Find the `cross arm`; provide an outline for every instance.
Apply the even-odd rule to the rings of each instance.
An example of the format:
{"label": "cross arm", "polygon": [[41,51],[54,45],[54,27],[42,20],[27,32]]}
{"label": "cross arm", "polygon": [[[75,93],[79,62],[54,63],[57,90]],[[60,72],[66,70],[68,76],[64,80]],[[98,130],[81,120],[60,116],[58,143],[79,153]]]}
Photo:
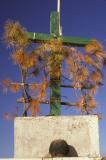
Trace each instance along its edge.
{"label": "cross arm", "polygon": [[51,40],[52,38],[53,37],[48,34],[37,33],[33,32],[35,33],[32,32],[28,32],[26,33],[29,40],[39,43],[43,42],[47,42]]}
{"label": "cross arm", "polygon": [[[67,36],[57,36],[59,37],[55,37],[55,38],[60,40],[64,43],[62,44],[76,46],[82,47],[89,43],[92,39],[84,38]],[[25,33],[27,34],[28,38],[29,39],[34,42],[40,43],[44,42],[44,43],[48,42],[52,39],[54,38],[54,37],[49,34],[37,33],[29,32]]]}
{"label": "cross arm", "polygon": [[60,36],[59,38],[65,45],[69,45],[76,46],[83,47],[88,44],[91,40],[91,39],[84,38],[76,37]]}

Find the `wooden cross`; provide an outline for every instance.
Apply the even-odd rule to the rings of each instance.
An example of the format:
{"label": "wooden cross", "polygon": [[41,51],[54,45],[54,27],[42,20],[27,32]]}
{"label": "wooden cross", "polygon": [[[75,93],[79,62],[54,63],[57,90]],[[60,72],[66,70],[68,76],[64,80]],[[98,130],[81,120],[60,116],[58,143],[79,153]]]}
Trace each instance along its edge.
{"label": "wooden cross", "polygon": [[[82,38],[78,37],[74,37],[62,36],[60,32],[60,9],[59,11],[60,5],[60,0],[58,0],[58,3],[57,12],[55,11],[52,12],[50,18],[50,34],[37,33],[27,32],[28,38],[32,41],[36,43],[43,43],[41,42],[45,43],[48,42],[52,39],[57,39],[61,41],[64,45],[68,45],[75,46],[83,47],[91,41],[91,39]],[[57,79],[53,79],[52,75],[51,77],[50,80],[50,115],[60,115],[61,101],[61,97],[60,90],[61,86],[60,77]],[[52,57],[52,54],[51,55]]]}

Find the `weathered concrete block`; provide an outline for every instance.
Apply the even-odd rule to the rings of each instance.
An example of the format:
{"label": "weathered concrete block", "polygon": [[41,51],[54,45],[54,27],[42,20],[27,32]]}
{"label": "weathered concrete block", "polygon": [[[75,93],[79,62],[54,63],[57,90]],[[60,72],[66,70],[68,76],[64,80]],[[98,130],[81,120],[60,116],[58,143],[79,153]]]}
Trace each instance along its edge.
{"label": "weathered concrete block", "polygon": [[14,132],[15,140],[14,138],[15,143],[14,145],[15,155],[13,155],[17,158],[26,158],[45,157],[49,150],[49,146],[52,141],[56,139],[62,139],[66,140],[68,144],[73,146],[76,150],[78,154],[79,157],[99,157],[99,145],[98,124],[98,120],[97,116],[48,116],[46,117],[28,117],[22,118],[19,117],[15,119],[14,126]]}
{"label": "weathered concrete block", "polygon": [[48,159],[45,158],[41,160],[101,160],[101,158],[100,157],[96,158],[82,157],[73,157],[69,158],[68,156],[68,158],[65,157],[61,158],[46,158]]}
{"label": "weathered concrete block", "polygon": [[[27,158],[29,159],[25,158],[0,158],[0,160],[42,160],[42,158]],[[51,158],[51,160],[52,160],[52,159]]]}
{"label": "weathered concrete block", "polygon": [[84,157],[80,157],[74,158],[76,157],[71,158],[67,158],[64,157],[60,158],[27,158],[29,159],[25,158],[6,158],[0,159],[1,160],[101,160],[100,156],[99,158],[92,158]]}

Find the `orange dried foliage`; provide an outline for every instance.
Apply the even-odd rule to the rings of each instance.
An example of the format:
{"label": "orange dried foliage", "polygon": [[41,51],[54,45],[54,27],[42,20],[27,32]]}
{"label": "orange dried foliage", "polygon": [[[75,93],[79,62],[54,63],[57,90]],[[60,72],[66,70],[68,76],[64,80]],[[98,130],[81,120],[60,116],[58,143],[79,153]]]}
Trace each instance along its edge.
{"label": "orange dried foliage", "polygon": [[89,92],[90,95],[92,96],[96,94],[97,90],[97,86],[95,86],[91,88]]}
{"label": "orange dried foliage", "polygon": [[75,73],[76,77],[75,75],[76,79],[75,77],[76,82],[84,82],[87,78],[89,74],[89,73],[88,69],[85,67],[81,68],[79,68],[78,71],[78,73]]}
{"label": "orange dried foliage", "polygon": [[76,76],[77,70],[78,72],[79,65],[76,63],[75,62],[73,58],[69,57],[67,60],[68,67],[69,75],[70,73],[73,77]]}
{"label": "orange dried foliage", "polygon": [[15,93],[19,91],[21,87],[19,84],[11,84],[10,86],[10,90]]}
{"label": "orange dried foliage", "polygon": [[21,50],[17,50],[13,55],[12,53],[12,58],[15,63],[18,64],[23,67],[27,69],[32,67],[35,66],[35,65],[37,61],[35,58],[35,56],[31,54],[29,55],[25,53]]}
{"label": "orange dried foliage", "polygon": [[79,100],[76,104],[78,109],[79,108],[80,109],[81,107],[82,109],[85,104],[85,100],[83,96],[81,96],[80,95]]}
{"label": "orange dried foliage", "polygon": [[3,93],[7,94],[8,91],[10,87],[11,81],[9,79],[5,79],[1,81],[1,82],[3,89]]}
{"label": "orange dried foliage", "polygon": [[44,90],[40,90],[40,93],[38,95],[38,99],[41,99],[46,97],[46,92]]}
{"label": "orange dried foliage", "polygon": [[36,60],[34,55],[27,55],[27,59],[26,68],[30,68],[34,66],[35,66],[35,65],[37,61],[38,60]]}
{"label": "orange dried foliage", "polygon": [[8,79],[4,79],[3,81],[2,79],[2,84],[3,86],[8,88],[9,86],[10,88],[11,81]]}
{"label": "orange dried foliage", "polygon": [[87,77],[89,74],[89,70],[85,67],[84,66],[81,70],[81,74],[85,77]]}
{"label": "orange dried foliage", "polygon": [[[89,113],[89,111],[92,111],[95,107],[96,109],[96,102],[93,98],[93,97],[88,94],[88,95],[84,96],[80,96],[79,99],[79,100],[76,104],[76,106],[79,110],[80,108],[82,112]],[[86,97],[88,96],[89,98]]]}
{"label": "orange dried foliage", "polygon": [[60,68],[58,67],[53,67],[53,70],[52,68],[50,74],[52,78],[59,79],[61,74]]}
{"label": "orange dried foliage", "polygon": [[30,90],[34,90],[38,88],[40,86],[38,84],[34,83],[30,83],[29,88]]}
{"label": "orange dried foliage", "polygon": [[94,53],[99,50],[102,50],[102,46],[101,45],[98,41],[94,40],[93,40],[85,46],[85,49],[87,53],[92,53],[90,54]]}
{"label": "orange dried foliage", "polygon": [[61,41],[57,39],[54,40],[53,38],[51,41],[50,39],[50,42],[43,44],[40,46],[35,50],[34,51],[33,53],[37,54],[35,55],[39,55],[43,57],[44,57],[44,54],[42,53],[50,52],[51,51],[55,53],[62,53],[63,51],[63,46]]}
{"label": "orange dried foliage", "polygon": [[32,116],[36,116],[39,112],[40,110],[39,105],[39,101],[37,100],[32,100],[30,104],[30,108],[29,106],[31,113]]}
{"label": "orange dried foliage", "polygon": [[95,54],[96,56],[99,60],[100,61],[104,59],[106,57],[104,52],[102,50],[100,51],[96,51]]}
{"label": "orange dried foliage", "polygon": [[38,95],[38,99],[41,100],[41,99],[46,97],[46,90],[48,86],[48,81],[45,80],[41,83],[43,84],[40,84],[39,94]]}
{"label": "orange dried foliage", "polygon": [[96,114],[98,118],[98,120],[101,120],[102,119],[102,115],[100,114]]}
{"label": "orange dried foliage", "polygon": [[93,60],[89,55],[85,55],[84,58],[85,63],[90,64],[94,63],[93,62]]}
{"label": "orange dried foliage", "polygon": [[16,22],[8,20],[5,25],[5,27],[4,40],[7,42],[8,46],[16,47],[17,49],[17,47],[20,48],[26,48],[24,47],[28,46],[29,42],[29,40],[26,34],[26,29],[21,26],[19,22],[15,21]]}
{"label": "orange dried foliage", "polygon": [[88,106],[93,109],[94,108],[96,108],[96,101],[91,97],[88,101]]}
{"label": "orange dried foliage", "polygon": [[101,68],[101,63],[98,62],[98,64],[95,60],[94,57],[88,56],[90,55],[86,55],[85,54],[84,59],[85,64],[89,64],[88,65],[98,69]]}
{"label": "orange dried foliage", "polygon": [[51,51],[59,53],[63,52],[62,51],[63,46],[61,41],[59,40],[54,40],[54,39],[50,41],[50,45]]}
{"label": "orange dried foliage", "polygon": [[48,81],[46,80],[45,79],[41,85],[41,87],[44,91],[48,86]]}
{"label": "orange dried foliage", "polygon": [[102,77],[101,73],[97,71],[93,71],[90,76],[91,80],[97,84],[102,82]]}
{"label": "orange dried foliage", "polygon": [[[51,77],[57,80],[60,79],[61,73],[61,66],[62,62],[66,61],[68,65],[68,72],[70,76],[71,74],[71,81],[73,85],[74,83],[74,88],[82,89],[84,82],[93,84],[94,86],[93,88],[88,91],[86,91],[86,95],[80,96],[79,100],[76,104],[78,109],[80,109],[84,112],[87,112],[87,109],[93,109],[96,107],[96,103],[94,99],[93,100],[93,96],[96,92],[98,84],[102,81],[102,76],[99,71],[101,68],[102,61],[105,56],[102,47],[100,43],[95,40],[93,40],[88,44],[85,47],[86,54],[81,54],[74,48],[67,47],[62,44],[61,40],[57,39],[52,39],[50,42],[43,44],[35,50],[30,53],[34,53],[33,54],[29,54],[25,52],[26,47],[28,46],[29,42],[25,35],[25,29],[21,27],[20,23],[15,23],[11,22],[13,23],[7,23],[6,30],[7,30],[5,36],[7,40],[10,45],[15,46],[16,51],[12,54],[12,58],[14,62],[20,66],[23,69],[27,70],[33,67],[37,64],[37,60],[40,64],[42,62],[44,68],[45,66],[49,68],[49,73]],[[30,90],[36,90],[36,95],[37,100],[34,99],[29,102],[29,106],[32,116],[35,116],[40,110],[39,105],[42,100],[46,97],[46,90],[48,86],[48,81],[46,80],[42,80],[44,81],[40,84],[33,83],[29,85],[28,86]],[[3,85],[8,87],[9,88],[14,92],[18,92],[20,88],[20,85],[16,84],[14,84],[10,85],[10,81],[6,80],[3,83]],[[41,58],[42,61],[38,60]]]}

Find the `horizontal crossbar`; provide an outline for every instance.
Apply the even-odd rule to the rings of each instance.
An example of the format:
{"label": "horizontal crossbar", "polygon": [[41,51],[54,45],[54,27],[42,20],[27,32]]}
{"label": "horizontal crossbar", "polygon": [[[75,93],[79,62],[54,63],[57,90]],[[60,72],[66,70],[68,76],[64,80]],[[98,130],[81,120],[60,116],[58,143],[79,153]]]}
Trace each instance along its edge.
{"label": "horizontal crossbar", "polygon": [[54,37],[49,34],[35,33],[31,32],[27,32],[27,35],[30,40],[36,43],[40,43],[44,42],[45,43],[50,41],[51,40],[56,38],[57,39],[61,40],[64,45],[69,45],[83,47],[91,41],[91,39],[76,37],[72,37],[64,36]]}

